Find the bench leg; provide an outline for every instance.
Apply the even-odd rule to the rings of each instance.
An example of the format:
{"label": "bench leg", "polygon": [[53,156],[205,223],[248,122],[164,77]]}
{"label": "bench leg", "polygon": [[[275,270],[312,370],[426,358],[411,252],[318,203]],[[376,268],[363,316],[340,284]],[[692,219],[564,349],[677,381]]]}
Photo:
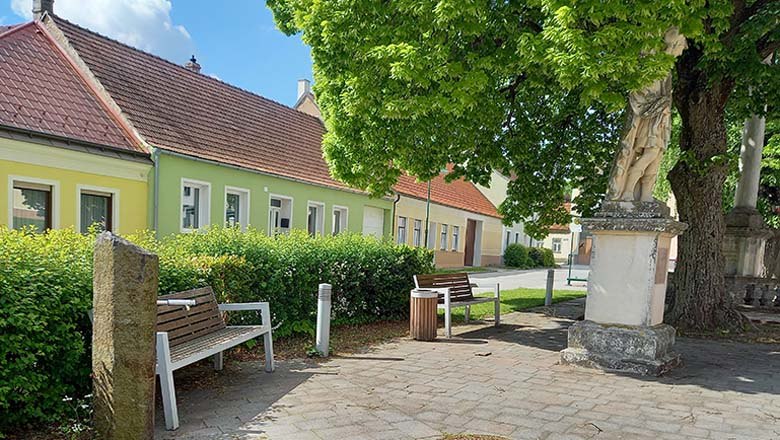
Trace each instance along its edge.
{"label": "bench leg", "polygon": [[470,306],[466,305],[468,306],[463,307],[465,308],[465,312],[464,313],[465,318],[464,320],[466,324],[468,324],[470,319]]}
{"label": "bench leg", "polygon": [[211,357],[213,358],[214,368],[217,372],[223,370],[223,352],[219,352]]}
{"label": "bench leg", "polygon": [[265,366],[265,372],[273,372],[275,368],[274,361],[273,351],[272,334],[270,330],[262,336],[264,337]]}
{"label": "bench leg", "polygon": [[449,339],[452,336],[451,331],[451,310],[448,306],[446,309],[445,307],[445,337]]}
{"label": "bench leg", "polygon": [[158,374],[160,378],[160,385],[165,419],[166,429],[173,430],[177,429],[179,426],[178,414],[177,410],[173,372],[170,367],[170,351],[167,333],[157,333],[157,344]]}

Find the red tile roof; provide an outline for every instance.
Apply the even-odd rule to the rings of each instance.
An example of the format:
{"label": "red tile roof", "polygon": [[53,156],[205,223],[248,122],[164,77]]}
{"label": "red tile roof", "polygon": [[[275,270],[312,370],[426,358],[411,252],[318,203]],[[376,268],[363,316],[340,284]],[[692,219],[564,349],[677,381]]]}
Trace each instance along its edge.
{"label": "red tile roof", "polygon": [[[440,174],[431,181],[431,202],[493,217],[501,218],[495,207],[483,194],[478,188],[470,182],[460,179],[447,183],[444,178],[445,174]],[[396,191],[405,195],[423,200],[427,199],[427,182],[417,182],[415,178],[407,175],[402,175],[395,187]]]}
{"label": "red tile roof", "polygon": [[54,18],[55,23],[84,62],[148,143],[165,150],[268,173],[333,187],[346,188],[344,184],[334,180],[322,155],[321,143],[325,128],[319,119],[260,96],[230,85],[209,76],[193,72],[181,66],[99,35],[59,18]]}
{"label": "red tile roof", "polygon": [[33,22],[0,30],[0,118],[0,124],[26,130],[54,135],[134,152],[143,152],[142,148],[132,142],[115,119],[92,92],[76,70],[37,24]]}
{"label": "red tile roof", "polygon": [[[550,226],[549,231],[552,232],[563,232],[570,233],[570,228],[569,224],[561,225],[563,224],[555,224]],[[563,206],[565,210],[570,214],[572,210],[572,202],[564,202]]]}
{"label": "red tile roof", "polygon": [[[322,155],[321,144],[325,129],[320,119],[205,75],[193,72],[181,66],[107,38],[59,18],[54,17],[55,23],[65,36],[71,46],[127,116],[133,125],[151,145],[178,153],[333,187],[348,188],[343,184],[333,179]],[[461,180],[446,184],[441,176],[433,180],[432,200],[437,203],[489,216],[500,217],[495,208],[473,184]],[[426,199],[427,183],[416,183],[412,177],[402,176],[395,188],[399,192],[414,197]]]}

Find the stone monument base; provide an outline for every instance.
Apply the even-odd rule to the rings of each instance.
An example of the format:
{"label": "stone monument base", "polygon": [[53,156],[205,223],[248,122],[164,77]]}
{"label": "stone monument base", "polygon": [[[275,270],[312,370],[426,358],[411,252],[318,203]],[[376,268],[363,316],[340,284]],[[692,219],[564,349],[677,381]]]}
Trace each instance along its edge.
{"label": "stone monument base", "polygon": [[643,375],[659,376],[681,364],[680,355],[671,351],[675,341],[675,329],[669,325],[661,324],[650,327],[614,325],[607,325],[585,320],[578,322],[570,327],[568,333],[568,348],[561,352],[562,363],[612,371],[617,371]]}
{"label": "stone monument base", "polygon": [[686,229],[687,225],[671,218],[667,207],[660,202],[620,201],[607,201],[602,204],[602,210],[592,218],[582,218],[581,223],[593,236],[593,249],[584,322],[575,323],[569,330],[568,348],[561,353],[562,363],[647,375],[659,375],[680,364],[680,357],[672,352],[675,329],[663,324],[664,302],[666,291],[669,256],[672,238]]}

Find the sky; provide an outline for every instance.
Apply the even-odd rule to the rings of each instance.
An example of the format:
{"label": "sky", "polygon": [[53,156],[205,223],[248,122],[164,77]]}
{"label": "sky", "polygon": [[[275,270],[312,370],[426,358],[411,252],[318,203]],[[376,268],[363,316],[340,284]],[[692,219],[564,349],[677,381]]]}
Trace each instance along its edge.
{"label": "sky", "polygon": [[[290,106],[295,105],[298,79],[312,79],[312,66],[309,49],[301,41],[299,36],[287,37],[276,29],[272,14],[263,0],[54,0],[54,12],[59,16],[101,34],[180,64],[186,63],[192,55],[196,56],[203,73]],[[0,0],[0,24],[15,24],[31,19],[32,0]]]}

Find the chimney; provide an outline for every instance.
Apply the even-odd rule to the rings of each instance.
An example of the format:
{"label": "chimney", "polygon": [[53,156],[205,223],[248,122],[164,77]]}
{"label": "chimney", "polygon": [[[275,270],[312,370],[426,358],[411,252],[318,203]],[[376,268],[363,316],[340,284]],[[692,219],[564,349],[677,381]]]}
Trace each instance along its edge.
{"label": "chimney", "polygon": [[53,6],[54,0],[33,0],[33,7],[32,11],[34,20],[40,20],[44,13],[48,14],[53,15]]}
{"label": "chimney", "polygon": [[298,82],[298,87],[297,100],[300,100],[302,96],[306,95],[311,93],[311,82],[307,79],[299,79]]}
{"label": "chimney", "polygon": [[189,61],[189,62],[185,64],[185,68],[186,68],[196,73],[200,73],[201,71],[201,65],[197,63],[197,61],[194,55],[193,55]]}

